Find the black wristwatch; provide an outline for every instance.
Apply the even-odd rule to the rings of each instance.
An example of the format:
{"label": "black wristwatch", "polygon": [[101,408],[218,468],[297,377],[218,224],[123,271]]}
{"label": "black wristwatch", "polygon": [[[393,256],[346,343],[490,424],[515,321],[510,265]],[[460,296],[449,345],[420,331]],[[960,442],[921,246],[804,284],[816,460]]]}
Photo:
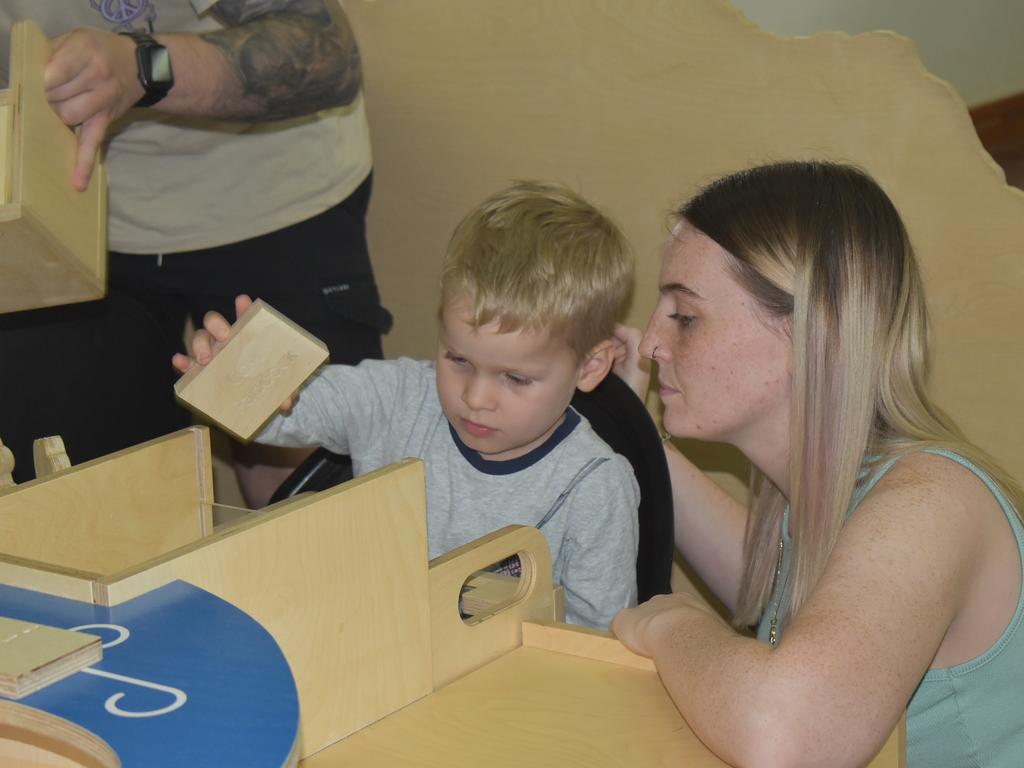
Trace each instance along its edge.
{"label": "black wristwatch", "polygon": [[120,33],[131,37],[136,42],[136,57],[138,72],[138,78],[145,91],[144,96],[133,106],[140,107],[152,106],[164,98],[174,85],[174,79],[169,52],[166,47],[157,42],[151,35],[137,31],[129,31]]}

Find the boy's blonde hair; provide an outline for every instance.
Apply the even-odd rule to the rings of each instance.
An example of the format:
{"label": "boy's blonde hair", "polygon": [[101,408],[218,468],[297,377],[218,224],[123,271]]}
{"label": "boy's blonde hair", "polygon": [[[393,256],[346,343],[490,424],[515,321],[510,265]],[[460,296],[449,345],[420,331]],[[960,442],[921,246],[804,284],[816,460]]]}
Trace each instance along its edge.
{"label": "boy's blonde hair", "polygon": [[441,306],[463,299],[472,309],[475,327],[497,322],[500,331],[548,332],[553,338],[563,338],[580,361],[601,341],[612,336],[617,316],[631,288],[634,263],[624,236],[610,219],[572,190],[557,184],[522,180],[484,200],[466,215],[454,231],[445,256],[441,276]]}

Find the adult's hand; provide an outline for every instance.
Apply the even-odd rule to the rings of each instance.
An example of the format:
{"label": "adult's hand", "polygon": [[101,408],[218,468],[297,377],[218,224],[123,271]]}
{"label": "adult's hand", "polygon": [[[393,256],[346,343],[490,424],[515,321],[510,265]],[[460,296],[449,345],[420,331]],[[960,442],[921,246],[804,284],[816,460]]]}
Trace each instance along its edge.
{"label": "adult's hand", "polygon": [[44,70],[44,81],[51,106],[64,123],[78,129],[78,147],[73,172],[72,185],[81,192],[88,184],[96,158],[111,123],[130,109],[143,96],[143,88],[138,80],[134,41],[128,37],[92,28],[79,28],[51,40],[53,52]]}
{"label": "adult's hand", "polygon": [[642,338],[642,333],[639,329],[617,323],[614,333],[614,357],[613,370],[642,400],[646,400],[647,391],[649,386],[651,371],[651,361],[641,356],[639,352],[639,345]]}
{"label": "adult's hand", "polygon": [[686,590],[666,595],[658,595],[635,607],[621,610],[614,618],[610,629],[624,644],[637,654],[649,657],[653,656],[656,647],[664,646],[669,637],[680,627],[685,627],[689,624],[709,624],[727,633],[731,632],[725,623],[701,597]]}

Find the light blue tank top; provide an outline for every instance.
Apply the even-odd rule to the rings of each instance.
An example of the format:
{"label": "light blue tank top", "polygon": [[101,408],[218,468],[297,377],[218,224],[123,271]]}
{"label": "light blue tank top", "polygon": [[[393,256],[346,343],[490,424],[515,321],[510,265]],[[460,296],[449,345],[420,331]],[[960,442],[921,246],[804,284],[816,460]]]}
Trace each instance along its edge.
{"label": "light blue tank top", "polygon": [[[1024,632],[1020,629],[1024,616],[1024,592],[1022,588],[1015,612],[1006,629],[993,645],[978,657],[961,665],[928,671],[911,698],[907,712],[908,768],[1021,768],[1024,764]],[[784,616],[789,602],[790,542],[787,509],[783,522],[783,559],[778,579],[758,628],[758,639],[767,642],[773,616]],[[944,456],[962,465],[982,480],[997,500],[1013,531],[1022,564],[1024,564],[1024,527],[1009,501],[985,473],[959,455],[940,449],[930,449],[925,451]],[[894,458],[880,466],[855,492],[850,513],[895,463]],[[776,631],[780,634],[785,630],[780,621]],[[1024,569],[1022,565],[1021,578],[1024,586]]]}

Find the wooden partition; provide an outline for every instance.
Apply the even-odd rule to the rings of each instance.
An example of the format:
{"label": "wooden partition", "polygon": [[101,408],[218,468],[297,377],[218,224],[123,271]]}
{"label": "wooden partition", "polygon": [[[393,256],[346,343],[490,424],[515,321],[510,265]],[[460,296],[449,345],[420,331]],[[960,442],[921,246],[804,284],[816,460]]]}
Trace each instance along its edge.
{"label": "wooden partition", "polygon": [[[454,225],[470,207],[514,178],[538,177],[563,180],[606,209],[623,227],[638,257],[637,284],[627,320],[643,326],[653,307],[660,245],[666,233],[664,214],[702,184],[721,174],[765,160],[824,158],[859,163],[880,181],[905,217],[927,281],[935,329],[934,394],[974,439],[1024,479],[1024,339],[1019,330],[1024,324],[1024,192],[1005,186],[1002,173],[980,146],[964,104],[951,87],[925,71],[910,40],[886,32],[858,35],[827,33],[785,40],[757,28],[725,0],[517,0],[449,0],[427,3],[350,0],[346,5],[361,46],[375,161],[374,195],[370,211],[370,244],[384,300],[397,318],[386,344],[387,354],[426,356],[433,354],[439,261]],[[706,467],[727,469],[746,481],[733,453],[705,447],[691,452]]]}
{"label": "wooden partition", "polygon": [[[146,764],[149,749],[165,764],[174,764],[174,754],[138,718],[182,712],[182,719],[169,718],[166,739],[196,740],[185,706],[197,706],[208,724],[211,692],[224,697],[237,685],[265,693],[276,659],[291,675],[237,724],[230,704],[213,710],[225,729],[284,729],[289,752],[285,765],[332,766],[446,766],[546,764],[594,766],[633,764],[721,765],[683,721],[650,662],[633,655],[608,634],[553,623],[554,598],[547,541],[537,529],[512,525],[428,563],[423,462],[410,459],[316,494],[301,494],[176,548],[119,570],[87,573],[40,562],[5,563],[8,569],[19,569],[23,591],[5,587],[5,610],[23,613],[40,604],[84,630],[115,631],[103,664],[80,673],[159,690],[174,700],[157,710],[118,709],[126,723],[97,718],[98,690],[72,678],[57,683],[29,706],[0,709],[0,755],[69,766],[115,766],[118,758],[101,739],[133,757],[125,767]],[[191,430],[144,450],[112,455],[80,470],[110,466],[102,481],[83,486],[75,502],[84,517],[90,513],[84,497],[109,498],[129,472],[150,480],[150,495],[156,499],[183,478],[158,476],[168,448],[194,436]],[[524,571],[512,596],[468,619],[460,612],[460,590],[479,570],[512,554],[519,554]],[[37,541],[33,528],[53,525],[46,512],[64,497],[40,491],[75,476],[74,467],[6,493],[0,519],[19,517],[24,540]],[[124,514],[74,533],[82,547],[101,549],[131,524]],[[898,728],[872,768],[900,767],[903,729]],[[249,643],[269,633],[276,653],[248,656]],[[242,670],[225,663],[224,650],[237,639]],[[83,723],[54,721],[55,710],[89,721],[97,731],[82,731]],[[177,668],[221,682],[211,687],[173,672]],[[188,630],[177,636],[167,626],[170,612]],[[107,714],[125,693],[119,692],[105,700]],[[112,650],[132,636],[133,652]],[[82,587],[66,601],[68,583]],[[209,455],[191,452],[198,467]],[[266,764],[281,765],[280,756],[268,755]]]}
{"label": "wooden partition", "polygon": [[299,495],[213,531],[210,522],[209,442],[206,428],[196,427],[1,492],[0,499],[0,582],[105,607],[119,606],[180,580],[206,591],[242,610],[269,632],[289,662],[300,703],[300,757],[311,754],[428,693],[433,683],[423,463],[413,460],[379,470],[321,493]]}
{"label": "wooden partition", "polygon": [[111,574],[200,539],[212,532],[212,482],[209,434],[205,427],[192,427],[42,478],[0,490],[0,573],[4,584],[20,584],[13,572],[19,562],[35,561],[53,573],[80,571],[95,574]]}

